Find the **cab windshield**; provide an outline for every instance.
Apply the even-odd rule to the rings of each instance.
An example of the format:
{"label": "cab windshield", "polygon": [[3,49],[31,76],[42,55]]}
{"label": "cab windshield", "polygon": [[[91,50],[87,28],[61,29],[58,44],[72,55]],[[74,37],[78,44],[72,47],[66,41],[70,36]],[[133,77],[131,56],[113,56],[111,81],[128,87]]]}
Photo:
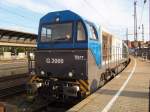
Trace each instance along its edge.
{"label": "cab windshield", "polygon": [[61,41],[67,41],[71,40],[72,36],[72,23],[61,23],[57,24],[53,24],[47,25],[43,25],[41,29],[41,42],[46,42]]}

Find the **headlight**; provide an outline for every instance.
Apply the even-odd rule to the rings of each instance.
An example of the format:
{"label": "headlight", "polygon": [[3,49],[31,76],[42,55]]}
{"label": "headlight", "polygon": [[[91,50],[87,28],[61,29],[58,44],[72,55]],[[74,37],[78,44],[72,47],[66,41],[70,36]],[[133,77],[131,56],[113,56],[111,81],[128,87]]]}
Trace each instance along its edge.
{"label": "headlight", "polygon": [[80,89],[79,86],[72,86],[76,89],[77,93]]}
{"label": "headlight", "polygon": [[45,75],[45,72],[43,71],[41,71],[41,75]]}
{"label": "headlight", "polygon": [[35,71],[31,71],[30,73],[31,75],[35,75]]}
{"label": "headlight", "polygon": [[42,86],[42,83],[36,83],[36,87],[38,88]]}
{"label": "headlight", "polygon": [[73,75],[72,71],[71,73],[70,71],[68,74],[69,77],[72,77]]}
{"label": "headlight", "polygon": [[35,59],[35,55],[32,53],[29,54],[31,60],[34,60]]}

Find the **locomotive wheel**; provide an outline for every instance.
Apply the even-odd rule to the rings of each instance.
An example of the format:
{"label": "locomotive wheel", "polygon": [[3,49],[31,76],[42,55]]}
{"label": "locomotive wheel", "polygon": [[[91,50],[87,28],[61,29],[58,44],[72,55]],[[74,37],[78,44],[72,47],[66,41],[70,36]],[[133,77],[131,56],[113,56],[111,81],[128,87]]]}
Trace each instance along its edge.
{"label": "locomotive wheel", "polygon": [[116,74],[114,67],[112,70],[111,68],[111,76],[113,79],[116,75]]}
{"label": "locomotive wheel", "polygon": [[105,74],[106,73],[102,73],[100,78],[99,87],[101,87],[106,83]]}
{"label": "locomotive wheel", "polygon": [[115,72],[111,71],[111,75],[113,79],[116,75]]}
{"label": "locomotive wheel", "polygon": [[116,67],[115,70],[115,74],[118,75],[118,67]]}

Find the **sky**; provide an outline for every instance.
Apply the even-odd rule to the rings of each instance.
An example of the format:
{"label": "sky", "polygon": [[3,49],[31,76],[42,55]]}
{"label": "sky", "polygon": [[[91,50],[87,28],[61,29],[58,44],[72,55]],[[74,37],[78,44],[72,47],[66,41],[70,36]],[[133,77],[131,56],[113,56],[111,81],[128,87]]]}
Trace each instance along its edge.
{"label": "sky", "polygon": [[[90,20],[95,22],[101,25],[106,29],[111,32],[117,35],[122,39],[126,39],[126,29],[128,28],[129,37],[130,41],[134,39],[133,35],[134,31],[134,23],[133,19],[134,11],[134,0],[1,0],[0,3],[0,28],[10,29],[20,31],[28,32],[37,34],[38,30],[39,21],[41,17],[50,12],[61,10],[71,10]],[[137,0],[137,4],[138,28],[142,24],[144,24],[145,34],[145,40],[148,40],[149,38],[148,34],[149,30],[149,7],[148,2],[149,0],[144,4],[144,0]],[[141,31],[142,33],[141,28],[137,30],[139,31],[138,39],[141,40]]]}

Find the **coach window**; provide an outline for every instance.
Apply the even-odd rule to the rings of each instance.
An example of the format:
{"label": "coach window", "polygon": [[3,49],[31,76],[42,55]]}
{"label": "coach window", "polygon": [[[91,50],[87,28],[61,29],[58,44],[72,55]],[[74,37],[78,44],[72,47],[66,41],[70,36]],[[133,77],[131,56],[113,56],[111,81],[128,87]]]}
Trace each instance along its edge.
{"label": "coach window", "polygon": [[86,40],[85,31],[85,30],[82,23],[80,22],[78,22],[77,27],[77,41],[82,41]]}

